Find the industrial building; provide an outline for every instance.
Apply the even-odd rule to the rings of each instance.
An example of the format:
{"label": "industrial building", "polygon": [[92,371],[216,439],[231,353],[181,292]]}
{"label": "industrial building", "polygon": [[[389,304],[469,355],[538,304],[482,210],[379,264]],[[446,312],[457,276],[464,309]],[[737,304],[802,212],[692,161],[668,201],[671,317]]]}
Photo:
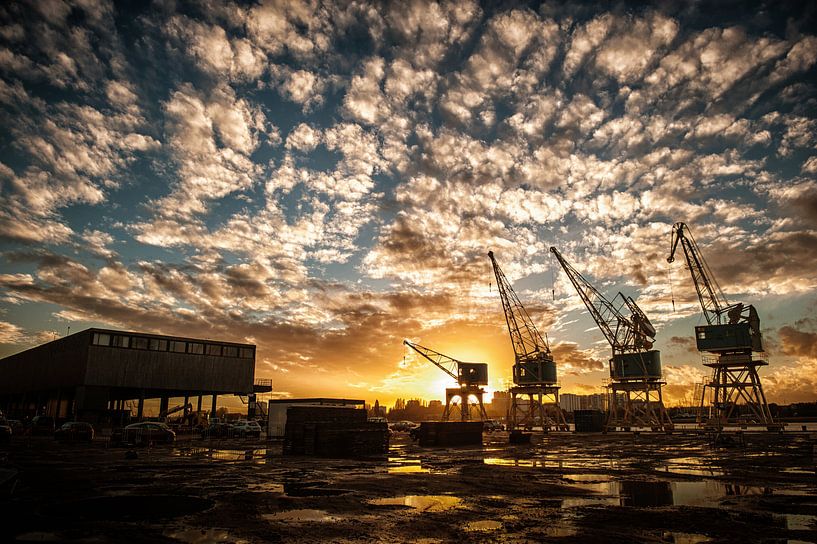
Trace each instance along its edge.
{"label": "industrial building", "polygon": [[186,402],[197,397],[198,411],[210,409],[214,413],[219,395],[240,395],[252,400],[255,393],[270,391],[271,384],[254,385],[255,345],[201,339],[91,328],[10,356],[0,360],[0,409],[15,417],[41,415],[82,420],[103,425],[122,415],[128,404],[136,404],[136,418],[142,418],[145,399],[160,399],[161,411],[166,411],[170,397],[184,397]]}

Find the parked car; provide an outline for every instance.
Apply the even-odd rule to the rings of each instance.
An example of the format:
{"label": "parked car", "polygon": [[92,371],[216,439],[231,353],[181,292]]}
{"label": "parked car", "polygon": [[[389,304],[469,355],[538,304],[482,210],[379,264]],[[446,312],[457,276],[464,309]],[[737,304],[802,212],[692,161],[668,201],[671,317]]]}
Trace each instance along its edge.
{"label": "parked car", "polygon": [[94,430],[91,424],[86,422],[73,421],[64,423],[60,428],[55,431],[54,436],[56,440],[73,441],[85,441],[89,442],[93,440],[94,436]]}
{"label": "parked car", "polygon": [[31,420],[30,427],[30,433],[33,435],[45,435],[52,436],[55,430],[55,422],[53,417],[39,415],[41,416],[36,416]]}
{"label": "parked car", "polygon": [[11,440],[12,432],[13,434],[12,427],[6,419],[0,419],[0,445],[5,444],[9,444]]}
{"label": "parked car", "polygon": [[503,431],[505,428],[503,424],[496,420],[492,420],[491,419],[483,421],[483,427],[484,431],[490,432],[499,431]]}
{"label": "parked car", "polygon": [[9,419],[5,421],[11,427],[13,435],[20,435],[24,434],[25,428],[24,424],[19,420],[13,419]]}
{"label": "parked car", "polygon": [[138,444],[145,445],[149,443],[174,443],[176,435],[165,423],[157,422],[141,422],[128,425],[123,429],[122,436],[122,442],[128,444]]}
{"label": "parked car", "polygon": [[249,437],[260,438],[262,430],[260,424],[254,420],[243,420],[236,423],[233,428],[236,434],[241,437]]}
{"label": "parked car", "polygon": [[226,423],[217,422],[209,424],[209,426],[202,429],[200,434],[202,438],[221,438],[233,436],[235,433],[233,426]]}
{"label": "parked car", "polygon": [[390,429],[395,432],[408,432],[415,428],[419,426],[419,425],[413,422],[409,421],[399,421],[390,425]]}

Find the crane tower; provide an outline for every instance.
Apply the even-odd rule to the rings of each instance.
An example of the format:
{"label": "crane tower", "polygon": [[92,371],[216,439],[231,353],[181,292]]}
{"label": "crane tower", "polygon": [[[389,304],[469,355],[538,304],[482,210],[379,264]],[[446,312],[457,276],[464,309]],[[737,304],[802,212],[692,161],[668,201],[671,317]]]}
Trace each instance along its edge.
{"label": "crane tower", "polygon": [[514,386],[510,388],[511,401],[508,415],[508,426],[510,430],[520,427],[531,428],[535,426],[541,426],[543,430],[568,430],[568,426],[563,412],[559,405],[559,386],[557,382],[556,366],[551,353],[547,338],[541,335],[496,261],[493,252],[489,251],[488,255],[491,261],[515,355],[515,361],[513,367],[513,380]]}
{"label": "crane tower", "polygon": [[404,340],[404,344],[411,348],[451,377],[457,382],[459,388],[446,388],[446,401],[442,421],[450,421],[455,398],[460,398],[460,420],[465,421],[471,420],[471,409],[469,403],[470,397],[475,397],[478,403],[480,420],[488,420],[483,401],[484,390],[479,386],[488,384],[487,363],[473,363],[463,362],[426,347]]}
{"label": "crane tower", "polygon": [[[703,364],[712,369],[712,380],[703,386],[698,417],[699,425],[719,430],[730,424],[765,426],[769,430],[779,429],[780,425],[774,421],[767,403],[757,368],[768,364],[762,345],[759,316],[753,306],[728,302],[685,223],[679,222],[672,225],[671,250],[667,262],[672,263],[680,242],[707,325],[695,326],[696,348],[703,353]],[[737,404],[742,400],[746,408],[742,415]],[[705,414],[707,397],[711,401]]]}
{"label": "crane tower", "polygon": [[613,430],[619,427],[626,429],[633,427],[649,427],[655,430],[672,431],[673,424],[663,404],[662,387],[667,383],[662,380],[660,352],[652,349],[656,331],[645,314],[631,297],[618,293],[614,304],[608,300],[574,268],[568,263],[555,247],[549,248],[567,275],[594,320],[612,348],[612,357],[609,361],[610,382],[609,409],[606,429]]}

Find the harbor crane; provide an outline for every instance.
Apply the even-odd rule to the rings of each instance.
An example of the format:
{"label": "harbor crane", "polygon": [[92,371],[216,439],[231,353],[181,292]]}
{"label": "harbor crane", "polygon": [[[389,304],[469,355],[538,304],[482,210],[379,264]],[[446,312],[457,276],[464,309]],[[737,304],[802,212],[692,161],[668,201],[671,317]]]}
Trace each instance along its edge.
{"label": "harbor crane", "polygon": [[475,363],[463,362],[421,345],[405,340],[404,344],[411,348],[451,377],[457,382],[459,388],[446,388],[446,401],[442,421],[448,421],[451,417],[453,402],[456,398],[460,398],[460,420],[465,421],[472,420],[469,400],[472,396],[476,398],[479,406],[479,420],[488,420],[483,401],[484,391],[480,386],[488,384],[487,363]]}
{"label": "harbor crane", "polygon": [[[713,370],[712,379],[703,386],[698,416],[698,424],[721,431],[725,425],[735,424],[745,426],[749,424],[764,426],[771,430],[779,429],[780,425],[774,421],[767,403],[757,368],[769,364],[763,349],[759,315],[754,306],[741,303],[729,303],[704,258],[687,225],[681,221],[672,226],[670,254],[666,261],[673,264],[678,245],[681,245],[707,325],[695,326],[696,345],[699,352],[710,354],[703,356],[703,364]],[[740,400],[746,406],[743,414],[737,406]],[[705,414],[706,401],[709,396],[711,401]]]}
{"label": "harbor crane", "polygon": [[660,352],[653,349],[656,330],[646,315],[632,298],[619,292],[612,303],[568,262],[554,246],[551,251],[567,275],[594,321],[611,346],[613,356],[609,361],[610,382],[609,411],[606,427],[610,431],[616,428],[649,427],[655,430],[672,431],[673,424],[663,404],[662,387],[665,383],[662,379]]}
{"label": "harbor crane", "polygon": [[541,426],[543,430],[569,430],[563,411],[559,405],[559,388],[556,367],[546,335],[541,335],[496,260],[493,252],[489,250],[488,255],[492,264],[515,357],[513,368],[513,386],[510,390],[511,402],[508,415],[508,427],[512,430],[518,427],[531,428],[535,426]]}

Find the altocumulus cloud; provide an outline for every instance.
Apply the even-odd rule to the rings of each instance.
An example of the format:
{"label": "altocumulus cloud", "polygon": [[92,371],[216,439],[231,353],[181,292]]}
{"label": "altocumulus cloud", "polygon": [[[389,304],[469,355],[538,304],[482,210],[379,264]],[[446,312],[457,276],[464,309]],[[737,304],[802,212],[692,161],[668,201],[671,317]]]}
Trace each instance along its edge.
{"label": "altocumulus cloud", "polygon": [[0,189],[0,343],[7,354],[48,338],[52,330],[93,324],[250,341],[259,344],[259,373],[273,372],[284,391],[358,394],[363,386],[386,398],[402,395],[401,383],[418,390],[423,369],[402,365],[402,337],[448,339],[452,350],[481,350],[491,364],[492,386],[509,376],[512,356],[485,252],[492,248],[544,330],[549,328],[566,389],[584,390],[604,376],[605,349],[564,278],[555,272],[546,248],[555,244],[604,290],[631,292],[652,316],[681,398],[695,376],[685,344],[698,310],[685,270],[672,270],[677,308],[672,313],[665,258],[672,221],[688,221],[728,296],[776,309],[764,324],[775,329],[782,344],[769,376],[773,401],[807,390],[791,378],[792,364],[814,361],[809,301],[817,300],[815,208],[817,180],[817,39],[813,12],[804,7],[753,5],[638,6],[504,4],[468,2],[187,2],[125,7],[107,1],[6,2],[0,9]]}

